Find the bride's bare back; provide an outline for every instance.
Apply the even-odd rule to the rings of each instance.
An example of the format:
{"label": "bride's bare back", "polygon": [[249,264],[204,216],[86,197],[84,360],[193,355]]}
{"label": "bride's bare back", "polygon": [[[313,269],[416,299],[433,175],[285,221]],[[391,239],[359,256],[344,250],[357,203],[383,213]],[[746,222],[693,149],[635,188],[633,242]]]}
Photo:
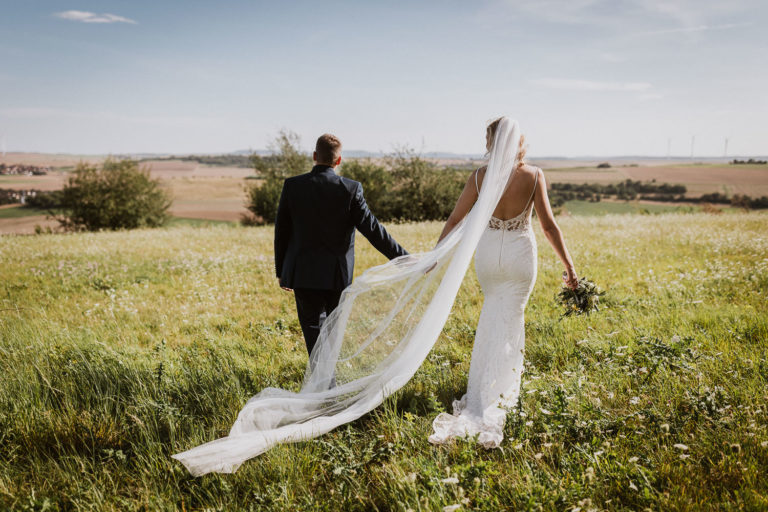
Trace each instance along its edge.
{"label": "bride's bare back", "polygon": [[[519,216],[528,209],[529,203],[534,195],[534,189],[538,184],[538,173],[541,171],[536,167],[527,164],[523,164],[513,173],[508,182],[508,185],[497,206],[492,215],[501,220],[507,220]],[[481,189],[486,167],[484,166],[476,171],[475,176],[477,192]]]}
{"label": "bride's bare back", "polygon": [[[527,210],[531,198],[543,231],[555,252],[566,268],[566,284],[574,289],[577,284],[577,278],[572,261],[564,242],[562,234],[557,224],[549,202],[546,183],[543,171],[537,167],[523,163],[512,175],[504,192],[492,216],[503,221],[517,217]],[[485,173],[485,167],[481,167],[470,175],[452,213],[449,217],[439,238],[441,241],[471,209],[478,197]]]}

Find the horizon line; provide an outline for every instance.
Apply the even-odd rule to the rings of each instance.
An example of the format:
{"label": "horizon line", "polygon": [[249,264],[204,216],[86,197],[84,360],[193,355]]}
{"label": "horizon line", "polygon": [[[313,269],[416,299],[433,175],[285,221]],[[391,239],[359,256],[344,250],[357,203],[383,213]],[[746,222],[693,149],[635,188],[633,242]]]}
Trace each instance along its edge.
{"label": "horizon line", "polygon": [[[231,155],[248,156],[255,154],[266,155],[275,154],[273,151],[263,149],[255,150],[239,150],[220,152],[144,152],[137,151],[126,152],[83,153],[5,150],[1,156],[7,158],[8,154],[81,156],[85,157],[134,156],[155,156],[159,158],[198,156],[227,156]],[[629,159],[660,159],[681,160],[712,159],[759,158],[768,158],[768,153],[763,154],[731,155],[701,155],[697,156],[683,155],[644,155],[640,154],[610,155],[577,155],[573,156],[555,155],[529,156],[529,160],[561,159],[566,160]],[[485,155],[478,153],[455,153],[447,151],[428,151],[414,153],[418,156],[428,158],[451,158],[471,160],[486,160]],[[350,156],[346,158],[359,158],[382,157],[394,154],[393,152],[362,150],[348,150],[341,153],[356,154],[365,153],[365,156]],[[312,154],[307,151],[301,151],[305,154]]]}

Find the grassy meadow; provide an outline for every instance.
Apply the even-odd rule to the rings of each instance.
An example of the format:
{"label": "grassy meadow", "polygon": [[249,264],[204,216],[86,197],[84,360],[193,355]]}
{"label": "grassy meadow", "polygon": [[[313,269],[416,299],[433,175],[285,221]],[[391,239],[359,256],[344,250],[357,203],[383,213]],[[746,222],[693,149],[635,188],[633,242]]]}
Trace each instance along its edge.
{"label": "grassy meadow", "polygon": [[[411,382],[369,414],[316,440],[278,447],[244,464],[236,474],[193,478],[170,455],[226,434],[245,400],[268,385],[298,390],[307,358],[291,295],[279,289],[273,276],[272,229],[181,222],[160,230],[0,238],[0,510],[445,510],[603,510],[767,510],[768,502],[768,215],[763,213],[574,216],[559,219],[578,270],[608,290],[605,309],[591,316],[561,319],[554,297],[559,288],[561,268],[537,225],[540,275],[526,312],[526,364],[518,411],[509,412],[502,449],[487,451],[469,440],[438,448],[428,443],[432,419],[465,391],[474,331],[483,299],[471,267],[451,316],[432,353]],[[392,234],[411,252],[429,250],[442,227],[437,223],[391,225]],[[385,260],[359,237],[356,272]]]}

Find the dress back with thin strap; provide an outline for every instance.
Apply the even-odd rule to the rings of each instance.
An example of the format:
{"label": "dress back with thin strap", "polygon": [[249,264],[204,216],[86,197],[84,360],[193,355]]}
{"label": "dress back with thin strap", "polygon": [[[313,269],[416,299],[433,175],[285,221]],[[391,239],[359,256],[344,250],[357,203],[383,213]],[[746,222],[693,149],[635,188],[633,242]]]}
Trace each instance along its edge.
{"label": "dress back with thin strap", "polygon": [[[509,219],[500,219],[492,215],[489,221],[488,228],[495,230],[517,231],[527,229],[530,225],[530,214],[532,211],[533,198],[536,190],[539,173],[537,169],[535,176],[534,186],[526,206],[522,212],[516,216]],[[476,188],[479,194],[478,174],[479,169],[475,173],[475,178]]]}

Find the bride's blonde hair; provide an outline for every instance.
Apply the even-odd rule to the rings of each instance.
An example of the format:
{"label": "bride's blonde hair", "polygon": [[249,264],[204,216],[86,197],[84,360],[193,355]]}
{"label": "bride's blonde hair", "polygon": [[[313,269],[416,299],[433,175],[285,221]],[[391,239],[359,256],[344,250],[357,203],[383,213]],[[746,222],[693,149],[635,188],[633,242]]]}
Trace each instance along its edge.
{"label": "bride's blonde hair", "polygon": [[[490,146],[493,141],[500,122],[503,117],[499,117],[488,124],[486,129],[487,145],[488,152],[490,150]],[[517,166],[518,168],[525,165],[524,159],[527,151],[527,145],[525,145],[525,136],[521,135],[518,149],[517,158],[518,162]]]}

